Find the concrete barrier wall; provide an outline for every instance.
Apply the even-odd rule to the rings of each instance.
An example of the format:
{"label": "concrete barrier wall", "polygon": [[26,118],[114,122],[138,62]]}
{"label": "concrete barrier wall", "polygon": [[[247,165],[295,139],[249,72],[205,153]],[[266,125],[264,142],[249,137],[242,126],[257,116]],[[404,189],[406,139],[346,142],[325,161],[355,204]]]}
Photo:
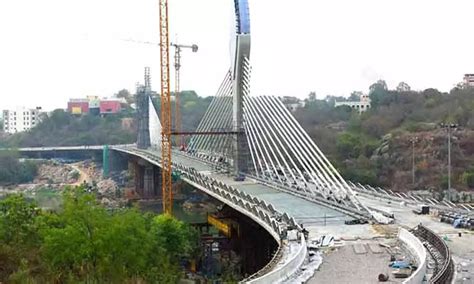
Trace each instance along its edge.
{"label": "concrete barrier wall", "polygon": [[426,273],[427,265],[427,253],[425,248],[420,240],[414,235],[407,230],[402,228],[401,227],[398,233],[398,237],[416,256],[418,260],[418,266],[417,270],[412,273],[410,277],[406,279],[403,283],[412,284],[418,284],[422,283]]}
{"label": "concrete barrier wall", "polygon": [[300,268],[304,261],[306,257],[307,252],[307,248],[303,234],[300,234],[300,243],[295,254],[292,254],[291,259],[283,265],[260,277],[247,282],[247,283],[258,284],[277,283],[281,283],[293,274]]}

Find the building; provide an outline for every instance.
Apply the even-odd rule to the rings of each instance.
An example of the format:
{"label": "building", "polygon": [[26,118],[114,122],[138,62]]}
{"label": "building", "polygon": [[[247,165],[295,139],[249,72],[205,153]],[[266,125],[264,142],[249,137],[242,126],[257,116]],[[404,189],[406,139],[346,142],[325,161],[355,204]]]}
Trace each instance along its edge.
{"label": "building", "polygon": [[287,109],[291,112],[293,112],[300,108],[303,108],[305,105],[305,101],[299,99],[295,97],[288,96],[284,96],[282,99],[282,102]]}
{"label": "building", "polygon": [[12,134],[27,131],[34,127],[39,123],[41,119],[40,114],[41,116],[41,107],[37,107],[34,109],[28,109],[24,107],[20,107],[13,110],[3,110],[4,128],[4,132]]}
{"label": "building", "polygon": [[465,86],[467,86],[474,87],[474,74],[465,74],[464,77],[463,82]]}
{"label": "building", "polygon": [[126,103],[123,98],[113,98],[109,99],[105,98],[101,99],[97,96],[87,96],[86,98],[70,99],[68,103],[67,110],[72,114],[80,115],[85,114],[91,114],[93,115],[119,113],[122,109],[122,104]]}
{"label": "building", "polygon": [[121,106],[122,104],[122,100],[118,99],[103,99],[105,100],[101,100],[99,104],[100,110],[100,114],[102,115],[107,114],[111,114],[120,112],[122,108]]}
{"label": "building", "polygon": [[371,101],[369,95],[365,94],[361,94],[360,96],[360,100],[358,101],[351,101],[335,102],[335,107],[342,106],[348,106],[356,110],[360,113],[364,112],[370,109],[371,103]]}
{"label": "building", "polygon": [[100,100],[98,96],[87,96],[87,100],[89,101],[89,113],[93,115],[99,115],[100,113]]}
{"label": "building", "polygon": [[70,114],[75,114],[79,115],[89,113],[89,100],[87,99],[70,99],[67,106],[68,112],[72,113]]}

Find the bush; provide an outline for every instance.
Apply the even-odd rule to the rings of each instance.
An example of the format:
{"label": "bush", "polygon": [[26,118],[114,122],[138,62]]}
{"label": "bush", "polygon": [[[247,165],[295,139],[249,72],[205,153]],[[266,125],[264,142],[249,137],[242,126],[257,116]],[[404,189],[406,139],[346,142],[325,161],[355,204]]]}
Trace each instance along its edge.
{"label": "bush", "polygon": [[352,158],[356,158],[360,155],[361,151],[361,143],[360,136],[347,132],[340,134],[337,139],[336,146],[339,154],[343,159]]}
{"label": "bush", "polygon": [[464,172],[462,176],[462,180],[469,188],[473,189],[474,187],[474,171],[469,171],[471,172]]}
{"label": "bush", "polygon": [[18,153],[15,151],[0,151],[0,183],[11,184],[20,183],[24,183],[32,181],[37,174],[38,164],[32,161],[28,161],[28,160],[20,162]]}
{"label": "bush", "polygon": [[169,216],[157,216],[142,213],[135,209],[123,209],[119,211],[109,212],[97,203],[95,196],[84,192],[84,187],[65,188],[63,197],[64,201],[62,211],[49,213],[38,210],[35,204],[28,202],[22,195],[12,195],[0,201],[0,268],[0,282],[27,283],[177,283],[182,274],[179,264],[183,257],[192,256],[197,247],[198,240],[196,232],[188,225]]}

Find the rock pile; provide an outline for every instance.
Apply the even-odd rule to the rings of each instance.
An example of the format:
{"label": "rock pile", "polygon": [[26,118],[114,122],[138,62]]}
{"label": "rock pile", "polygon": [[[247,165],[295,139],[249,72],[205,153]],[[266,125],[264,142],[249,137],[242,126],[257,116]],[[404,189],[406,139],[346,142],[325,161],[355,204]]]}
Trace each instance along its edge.
{"label": "rock pile", "polygon": [[38,173],[36,179],[35,177],[34,183],[39,184],[70,184],[76,182],[79,175],[79,173],[75,170],[66,165],[56,164],[52,162],[48,162],[50,163],[41,164],[38,169]]}

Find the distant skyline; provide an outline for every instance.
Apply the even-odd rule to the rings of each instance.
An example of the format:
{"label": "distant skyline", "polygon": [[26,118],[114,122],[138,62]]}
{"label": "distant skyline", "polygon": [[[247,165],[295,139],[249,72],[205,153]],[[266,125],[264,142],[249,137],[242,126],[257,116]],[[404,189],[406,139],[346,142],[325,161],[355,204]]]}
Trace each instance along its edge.
{"label": "distant skyline", "polygon": [[[447,1],[441,0],[330,0],[323,1],[305,0],[286,1],[280,0],[250,0],[252,41],[251,62],[253,67],[252,78],[252,94],[305,97],[313,90],[319,99],[328,95],[349,96],[352,91],[367,92],[370,84],[380,79],[385,80],[391,90],[401,81],[407,82],[415,91],[432,87],[447,92],[467,73],[474,73],[474,38],[472,34],[472,15],[474,0]],[[134,92],[136,82],[143,82],[143,71],[145,66],[151,67],[153,89],[159,91],[159,49],[155,46],[140,43],[136,41],[158,42],[159,38],[158,0],[8,0],[0,2],[0,109],[22,106],[30,107],[41,106],[46,109],[65,108],[68,99],[90,95],[110,96],[124,88]],[[176,33],[180,43],[195,43],[199,45],[199,52],[182,51],[182,90],[194,90],[201,96],[214,95],[230,64],[229,53],[229,39],[233,27],[232,16],[233,0],[170,0],[170,13],[171,41],[176,41]]]}

